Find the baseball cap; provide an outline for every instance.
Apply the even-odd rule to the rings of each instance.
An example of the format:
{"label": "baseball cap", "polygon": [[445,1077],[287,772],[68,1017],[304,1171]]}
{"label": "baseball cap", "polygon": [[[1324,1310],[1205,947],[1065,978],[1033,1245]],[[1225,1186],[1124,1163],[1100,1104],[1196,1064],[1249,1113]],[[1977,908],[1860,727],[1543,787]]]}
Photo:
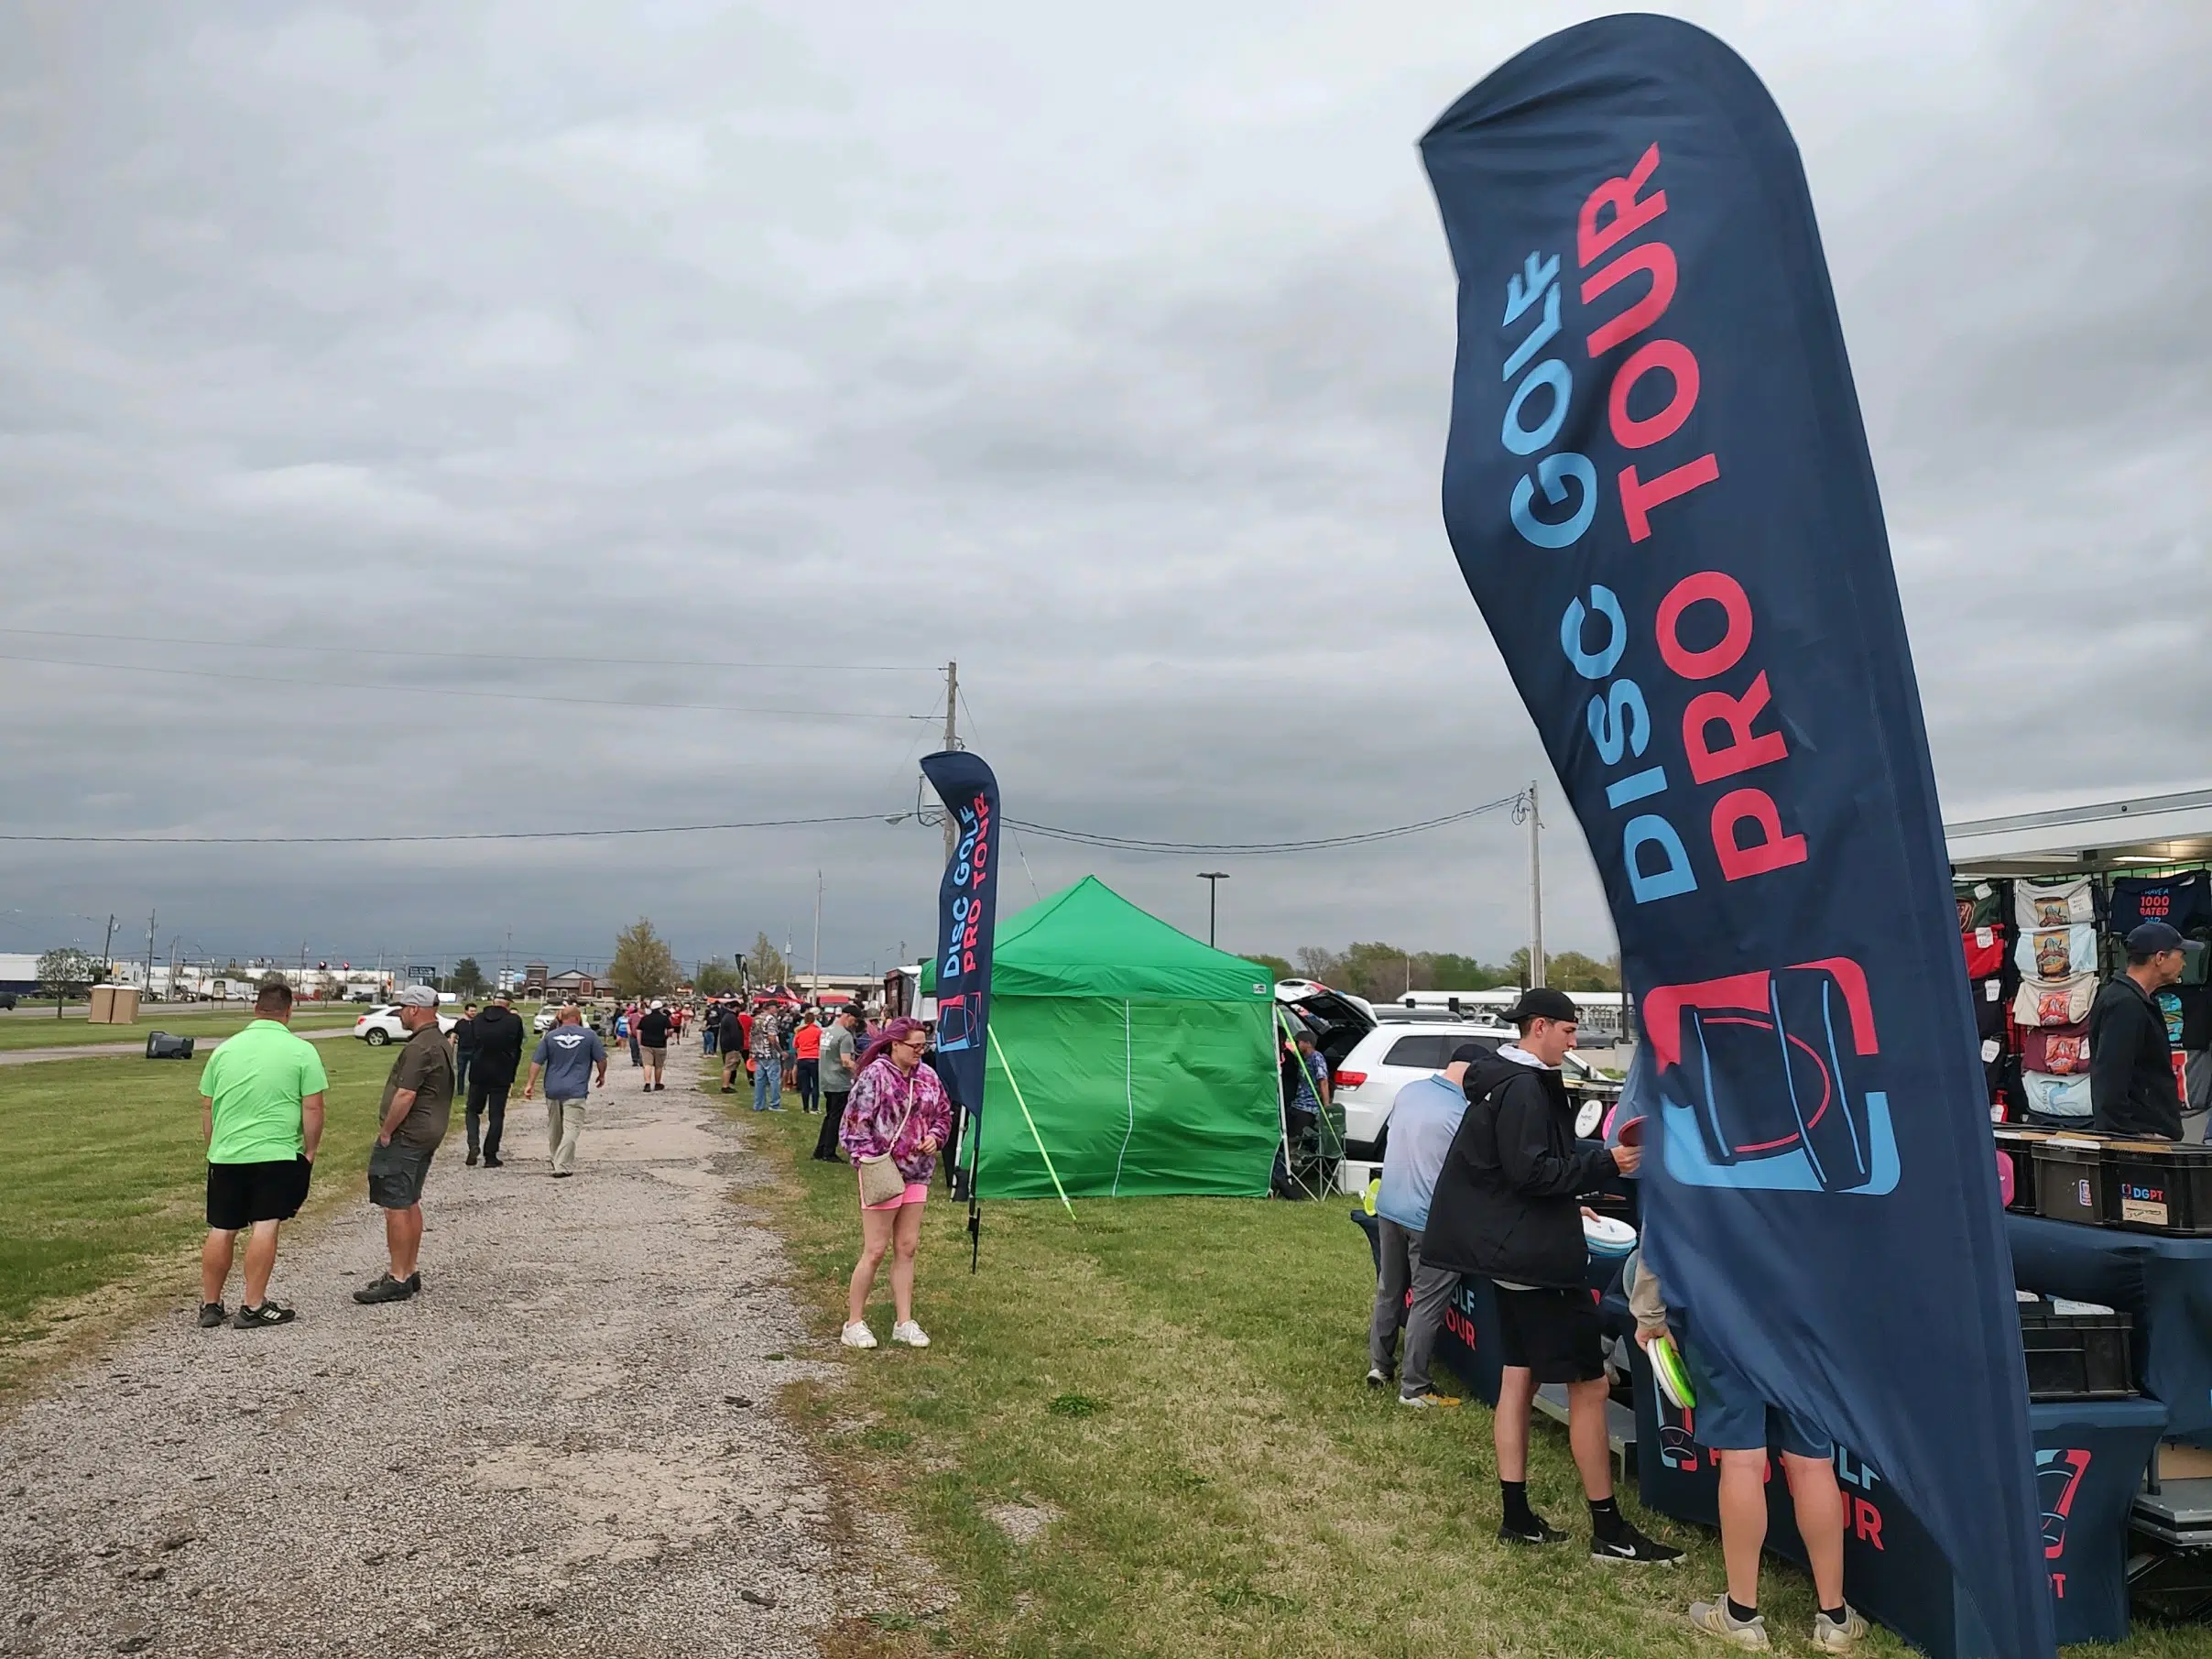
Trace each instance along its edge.
{"label": "baseball cap", "polygon": [[397,1000],[398,1007],[434,1008],[438,1005],[438,993],[429,987],[416,986],[406,988],[401,992]]}
{"label": "baseball cap", "polygon": [[503,990],[494,994],[492,1000],[498,1003],[505,1004],[511,1004],[512,998],[509,992]]}
{"label": "baseball cap", "polygon": [[1448,1064],[1475,1063],[1486,1057],[1491,1052],[1481,1044],[1469,1042],[1458,1045],[1451,1053]]}
{"label": "baseball cap", "polygon": [[2185,943],[2183,935],[2169,923],[2158,921],[2141,922],[2126,936],[2126,948],[2131,957],[2141,957],[2163,952],[2181,950]]}
{"label": "baseball cap", "polygon": [[1564,1021],[1577,1021],[1579,1017],[1577,1007],[1565,993],[1549,986],[1527,988],[1504,1017],[1508,1022],[1516,1023],[1540,1018]]}

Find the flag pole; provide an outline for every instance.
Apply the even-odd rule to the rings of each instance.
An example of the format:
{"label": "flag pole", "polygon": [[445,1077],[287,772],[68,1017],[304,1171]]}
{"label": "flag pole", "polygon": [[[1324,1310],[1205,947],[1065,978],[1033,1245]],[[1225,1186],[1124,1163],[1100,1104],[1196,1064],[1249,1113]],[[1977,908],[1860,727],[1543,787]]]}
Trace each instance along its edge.
{"label": "flag pole", "polygon": [[971,1274],[976,1273],[979,1264],[980,1239],[980,1200],[977,1186],[977,1169],[979,1159],[980,1113],[966,1113],[965,1130],[968,1139],[968,1176],[969,1184],[967,1229],[971,1239]]}
{"label": "flag pole", "polygon": [[1073,1219],[1073,1208],[1020,1091],[1019,1083],[997,1039],[996,1030],[992,1028],[987,1031],[992,1049],[1007,1075],[1018,1104],[1028,1125],[1061,1201]]}

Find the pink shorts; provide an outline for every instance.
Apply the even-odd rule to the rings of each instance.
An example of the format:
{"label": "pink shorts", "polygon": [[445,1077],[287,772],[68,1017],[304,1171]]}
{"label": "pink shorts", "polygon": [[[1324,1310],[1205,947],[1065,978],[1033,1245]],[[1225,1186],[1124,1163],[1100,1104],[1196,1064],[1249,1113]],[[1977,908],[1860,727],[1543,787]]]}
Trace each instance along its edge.
{"label": "pink shorts", "polygon": [[877,1205],[861,1205],[864,1210],[881,1212],[894,1211],[909,1205],[921,1205],[926,1203],[929,1188],[927,1183],[909,1183],[899,1196]]}

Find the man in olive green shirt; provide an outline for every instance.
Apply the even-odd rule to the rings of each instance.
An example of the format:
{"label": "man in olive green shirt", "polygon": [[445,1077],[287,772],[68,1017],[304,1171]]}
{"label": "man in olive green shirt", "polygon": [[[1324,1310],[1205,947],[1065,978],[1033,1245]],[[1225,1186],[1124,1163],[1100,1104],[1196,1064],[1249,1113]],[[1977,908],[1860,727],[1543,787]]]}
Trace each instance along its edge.
{"label": "man in olive green shirt", "polygon": [[368,1191],[371,1203],[383,1209],[390,1269],[371,1284],[353,1293],[356,1303],[374,1304],[410,1299],[421,1288],[417,1264],[423,1227],[420,1198],[434,1152],[447,1130],[455,1087],[455,1065],[437,1013],[437,993],[425,987],[410,987],[398,998],[398,1019],[410,1035],[392,1066],[384,1092],[378,1135],[368,1162]]}
{"label": "man in olive green shirt", "polygon": [[307,1196],[312,1163],[323,1129],[326,1075],[315,1046],[289,1032],[293,995],[285,982],[273,978],[258,988],[253,1021],[211,1053],[200,1082],[208,1165],[205,1211],[209,1232],[202,1250],[201,1327],[212,1328],[224,1323],[223,1295],[240,1230],[252,1229],[245,1253],[243,1297],[232,1324],[241,1329],[289,1323],[295,1313],[267,1301],[267,1289],[276,1259],[280,1223],[295,1216]]}

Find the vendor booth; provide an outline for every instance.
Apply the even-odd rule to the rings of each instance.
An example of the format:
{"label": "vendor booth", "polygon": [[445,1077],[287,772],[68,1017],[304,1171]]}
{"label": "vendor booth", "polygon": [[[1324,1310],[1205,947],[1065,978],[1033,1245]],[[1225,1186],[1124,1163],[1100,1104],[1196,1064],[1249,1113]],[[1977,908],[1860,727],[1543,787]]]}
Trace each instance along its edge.
{"label": "vendor booth", "polygon": [[[1202,944],[1140,910],[1091,877],[997,924],[976,1187],[987,1198],[1052,1197],[1055,1190],[1037,1144],[1041,1141],[1069,1196],[1266,1194],[1281,1130],[1272,985],[1269,970]],[[934,995],[934,971],[924,969],[922,993]]]}

